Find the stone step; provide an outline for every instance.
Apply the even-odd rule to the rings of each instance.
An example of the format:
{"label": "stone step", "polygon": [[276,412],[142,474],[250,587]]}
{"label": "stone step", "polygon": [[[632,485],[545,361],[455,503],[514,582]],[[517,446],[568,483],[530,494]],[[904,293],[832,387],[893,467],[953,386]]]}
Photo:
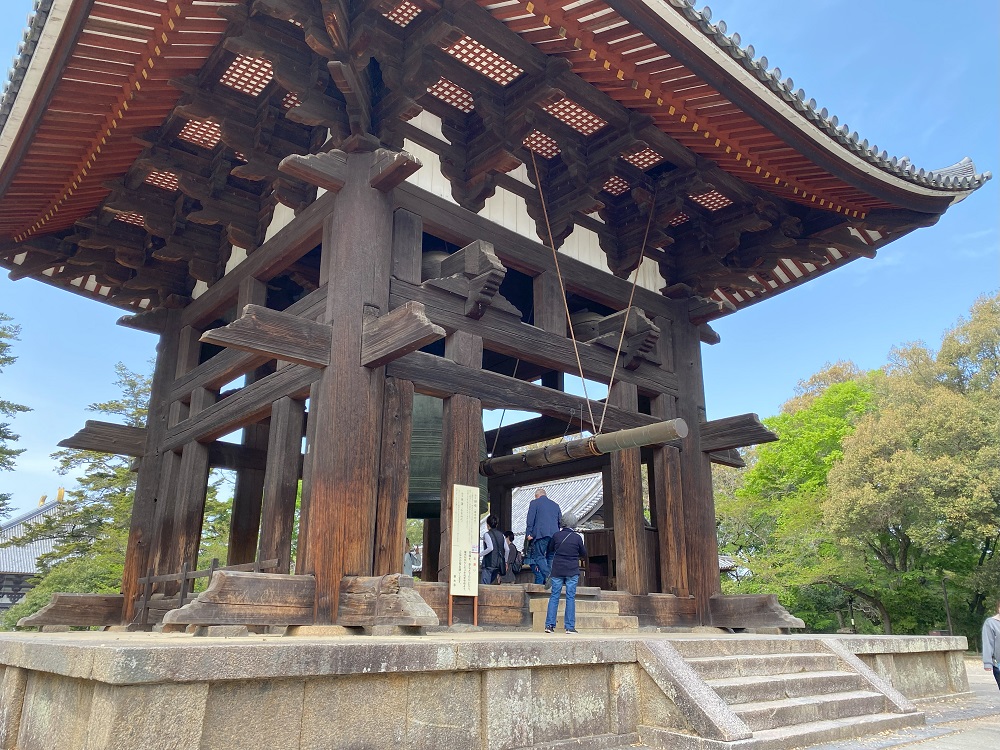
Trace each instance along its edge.
{"label": "stone step", "polygon": [[700,738],[657,727],[639,725],[638,729],[642,748],[668,748],[672,750],[705,750],[710,747],[722,748],[729,745],[755,750],[790,750],[823,743],[829,743],[894,731],[924,724],[924,715],[920,712],[905,714],[894,714],[888,713],[813,722],[793,726],[755,732],[752,739],[727,743]]}
{"label": "stone step", "polygon": [[708,685],[714,689],[725,702],[731,706],[753,702],[770,701],[858,690],[868,685],[856,672],[821,671],[801,673],[792,675],[779,675],[732,677],[708,680]]}
{"label": "stone step", "polygon": [[687,639],[683,638],[671,639],[671,643],[684,658],[775,654],[784,653],[812,653],[824,651],[815,639],[784,636],[751,638],[746,636],[736,637],[723,637],[716,638]]}
{"label": "stone step", "polygon": [[[638,630],[638,618],[634,616],[602,615],[577,614],[575,626],[577,630],[583,632]],[[537,614],[533,619],[532,630],[536,632],[544,631],[544,614]],[[557,618],[556,627],[557,632],[565,629],[564,617],[560,614]]]}
{"label": "stone step", "polygon": [[[591,600],[576,601],[576,607],[577,613],[602,614],[610,614],[615,615],[619,614],[619,607],[618,602],[614,601]],[[530,599],[529,603],[529,611],[533,613],[538,612],[545,614],[549,603],[549,598]],[[558,610],[560,614],[564,613],[566,602],[565,598],[561,597],[559,601]]]}
{"label": "stone step", "polygon": [[768,675],[791,674],[824,671],[838,671],[839,659],[832,653],[791,653],[770,655],[742,656],[701,657],[687,659],[688,664],[705,680],[723,679],[741,676],[751,677]]}
{"label": "stone step", "polygon": [[754,732],[755,750],[784,750],[872,735],[924,724],[924,714],[919,712],[905,714],[881,713],[864,716],[856,716],[805,723],[792,726]]}
{"label": "stone step", "polygon": [[[552,592],[542,584],[524,584],[524,590],[532,599],[544,596],[547,598]],[[576,593],[577,599],[583,598],[598,597],[602,590],[598,587],[578,586]]]}
{"label": "stone step", "polygon": [[747,725],[754,732],[801,724],[881,713],[887,708],[884,694],[868,691],[859,690],[848,692],[740,704],[733,706],[733,710]]}

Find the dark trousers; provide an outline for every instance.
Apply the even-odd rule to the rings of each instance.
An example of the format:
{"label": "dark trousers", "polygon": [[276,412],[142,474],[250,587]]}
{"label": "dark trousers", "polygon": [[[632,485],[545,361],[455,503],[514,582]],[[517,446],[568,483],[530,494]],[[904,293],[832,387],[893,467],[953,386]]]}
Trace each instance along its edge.
{"label": "dark trousers", "polygon": [[998,685],[998,688],[1000,688],[1000,670],[997,666],[993,666],[992,671],[993,671],[993,675]]}

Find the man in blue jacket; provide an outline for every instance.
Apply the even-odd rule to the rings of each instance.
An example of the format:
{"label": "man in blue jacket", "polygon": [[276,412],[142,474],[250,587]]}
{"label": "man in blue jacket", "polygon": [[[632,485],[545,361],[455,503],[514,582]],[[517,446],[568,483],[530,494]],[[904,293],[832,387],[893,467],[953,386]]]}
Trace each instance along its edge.
{"label": "man in blue jacket", "polygon": [[551,569],[554,552],[550,549],[552,537],[559,531],[561,511],[559,505],[547,497],[545,488],[538,488],[535,492],[535,499],[529,504],[526,525],[526,540],[532,542],[531,552],[536,584],[546,584],[551,575]]}

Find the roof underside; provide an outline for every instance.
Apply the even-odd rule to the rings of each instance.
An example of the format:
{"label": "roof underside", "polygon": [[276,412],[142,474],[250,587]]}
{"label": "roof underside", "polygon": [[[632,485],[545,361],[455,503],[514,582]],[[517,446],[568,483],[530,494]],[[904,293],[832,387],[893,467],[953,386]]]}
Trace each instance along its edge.
{"label": "roof underside", "polygon": [[[211,285],[224,273],[233,245],[251,251],[261,242],[275,202],[301,209],[314,191],[277,171],[282,157],[331,147],[361,127],[393,147],[415,136],[406,122],[423,108],[440,117],[448,142],[419,135],[439,155],[457,203],[476,211],[496,188],[519,189],[505,174],[523,162],[547,190],[558,245],[578,224],[598,232],[612,272],[625,276],[644,256],[658,261],[667,295],[711,295],[738,307],[829,270],[936,218],[986,179],[968,161],[931,173],[875,149],[804,97],[719,23],[680,0],[517,0],[462,2],[392,0],[347,7],[330,0],[43,0],[0,108],[5,158],[0,174],[0,261],[17,278],[33,276],[129,309],[184,304],[197,280]],[[55,16],[60,24],[58,39],[44,39],[47,28]],[[520,191],[532,215],[532,192]]]}

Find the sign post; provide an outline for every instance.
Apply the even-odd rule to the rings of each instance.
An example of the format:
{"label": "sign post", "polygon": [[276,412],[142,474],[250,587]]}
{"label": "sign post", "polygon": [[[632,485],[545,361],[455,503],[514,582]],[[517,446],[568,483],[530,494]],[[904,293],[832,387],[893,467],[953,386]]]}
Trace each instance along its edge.
{"label": "sign post", "polygon": [[448,625],[451,626],[453,621],[453,597],[459,596],[473,597],[473,625],[478,625],[479,548],[479,487],[454,484],[452,495],[450,569],[450,575],[448,605]]}

